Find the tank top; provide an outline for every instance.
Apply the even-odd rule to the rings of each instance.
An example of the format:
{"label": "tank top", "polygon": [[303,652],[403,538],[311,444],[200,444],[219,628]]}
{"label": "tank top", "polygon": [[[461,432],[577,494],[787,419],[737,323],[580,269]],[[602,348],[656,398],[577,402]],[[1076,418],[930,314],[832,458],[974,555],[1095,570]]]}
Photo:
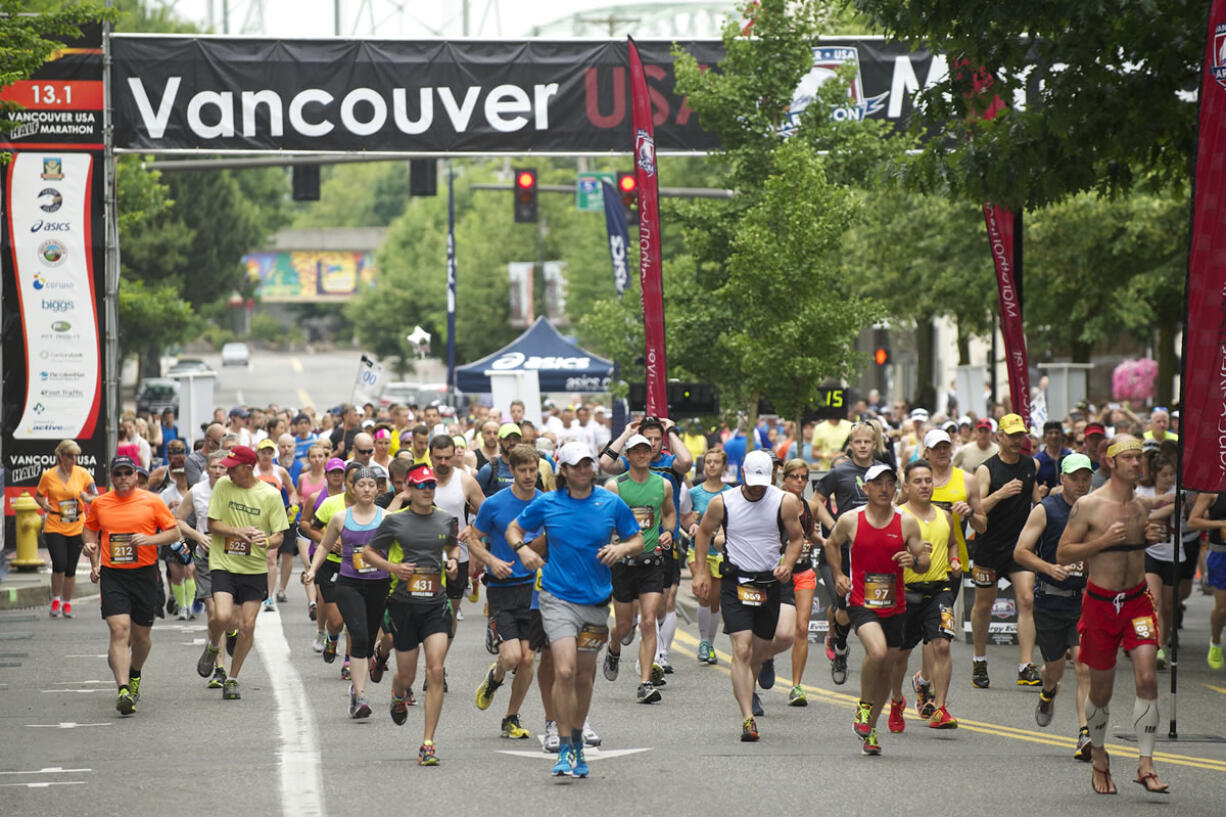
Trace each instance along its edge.
{"label": "tank top", "polygon": [[[1046,515],[1046,525],[1036,545],[1036,553],[1038,557],[1051,564],[1059,564],[1057,553],[1059,542],[1067,525],[1072,508],[1062,495],[1045,497],[1041,502]],[[1035,596],[1043,595],[1044,585],[1066,590],[1083,590],[1086,584],[1086,580],[1083,563],[1078,563],[1079,571],[1071,572],[1067,579],[1060,581],[1043,574],[1038,574],[1035,589]]]}
{"label": "tank top", "polygon": [[[813,569],[812,555],[813,551],[812,533],[814,521],[811,506],[803,497],[799,497],[801,501],[801,508],[799,519],[804,535],[804,542],[799,556],[792,570],[793,574],[804,573]],[[785,552],[788,542],[785,530],[780,530],[780,548],[781,554]]]}
{"label": "tank top", "polygon": [[984,552],[994,554],[1006,551],[1011,552],[1030,512],[1036,474],[1034,460],[1028,456],[1021,456],[1018,462],[1012,465],[1004,463],[998,454],[991,456],[985,463],[990,476],[989,493],[994,493],[1015,478],[1021,480],[1022,488],[1019,493],[1001,501],[988,514],[988,530],[976,537],[977,553],[981,548]]}
{"label": "tank top", "polygon": [[964,568],[968,565],[969,560],[964,528],[964,521],[962,516],[951,511],[955,502],[967,502],[969,498],[967,487],[967,472],[961,468],[952,467],[949,480],[943,485],[934,487],[931,501],[933,505],[948,511],[952,514],[953,526],[957,547],[959,561]]}
{"label": "tank top", "polygon": [[933,505],[933,518],[929,521],[923,520],[908,507],[901,509],[918,522],[922,540],[931,546],[929,570],[921,574],[909,568],[904,568],[903,573],[904,584],[935,582],[945,582],[948,578],[950,569],[948,547],[950,528],[948,519],[942,509]]}
{"label": "tank top", "polygon": [[785,492],[774,486],[767,486],[765,495],[757,501],[748,500],[740,488],[722,493],[724,503],[725,553],[727,561],[741,571],[750,572],[771,572],[779,563],[778,544],[782,527],[780,507]]}
{"label": "tank top", "polygon": [[853,512],[858,515],[855,540],[850,549],[850,573],[852,585],[849,604],[870,610],[883,618],[905,612],[905,598],[902,568],[892,556],[904,548],[904,541],[902,536],[901,511],[895,507],[891,521],[883,528],[877,528],[870,524],[865,513],[867,509],[862,507]]}
{"label": "tank top", "polygon": [[[449,481],[445,484],[439,480],[435,492],[434,504],[457,519],[461,530],[468,524],[469,518],[467,511],[467,500],[464,494],[462,479],[459,471],[453,468]],[[459,542],[460,554],[460,561],[466,563],[469,559],[469,551],[466,544]]]}
{"label": "tank top", "polygon": [[370,523],[363,525],[358,523],[353,516],[353,508],[346,509],[340,538],[342,546],[340,569],[341,576],[363,580],[372,580],[387,579],[389,575],[388,571],[379,570],[368,564],[362,559],[361,552],[371,540],[383,520],[385,514],[385,510],[375,505],[375,515]]}
{"label": "tank top", "polygon": [[326,473],[321,476],[318,482],[313,482],[309,471],[304,471],[300,478],[300,500],[304,509],[309,506],[313,507],[315,497],[326,483]]}
{"label": "tank top", "polygon": [[[1219,492],[1211,505],[1207,515],[1207,519],[1226,522],[1226,492]],[[1209,531],[1209,550],[1220,551],[1225,550],[1221,526]]]}
{"label": "tank top", "polygon": [[277,473],[275,464],[272,474],[265,474],[259,471],[258,466],[254,469],[254,475],[259,479],[269,484],[280,492],[282,491],[282,483]]}
{"label": "tank top", "polygon": [[208,534],[208,511],[213,487],[206,478],[190,488],[191,492],[195,518],[195,527],[198,533]]}

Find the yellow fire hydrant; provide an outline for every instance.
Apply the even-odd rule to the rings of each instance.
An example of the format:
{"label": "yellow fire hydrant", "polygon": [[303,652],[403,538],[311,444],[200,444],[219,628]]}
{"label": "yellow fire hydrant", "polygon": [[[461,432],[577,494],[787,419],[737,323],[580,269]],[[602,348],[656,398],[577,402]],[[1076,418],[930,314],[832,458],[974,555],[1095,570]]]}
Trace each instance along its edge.
{"label": "yellow fire hydrant", "polygon": [[42,520],[38,512],[40,508],[36,501],[25,491],[12,504],[15,513],[17,538],[16,558],[9,563],[18,570],[37,570],[47,563],[38,556],[38,534],[42,524]]}

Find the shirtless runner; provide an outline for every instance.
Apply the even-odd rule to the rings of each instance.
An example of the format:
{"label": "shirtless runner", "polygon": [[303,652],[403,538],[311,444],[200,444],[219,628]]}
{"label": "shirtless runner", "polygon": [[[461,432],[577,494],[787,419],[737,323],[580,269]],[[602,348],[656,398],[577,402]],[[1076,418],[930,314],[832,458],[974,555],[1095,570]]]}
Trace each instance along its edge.
{"label": "shirtless runner", "polygon": [[1160,781],[1153,767],[1153,754],[1159,717],[1155,674],[1157,642],[1156,612],[1144,578],[1144,555],[1147,542],[1157,541],[1161,535],[1157,526],[1147,522],[1156,500],[1135,496],[1134,491],[1140,473],[1142,449],[1140,441],[1124,433],[1109,440],[1104,459],[1110,460],[1111,477],[1102,488],[1078,500],[1073,507],[1056,556],[1062,565],[1085,560],[1088,576],[1078,628],[1081,644],[1078,660],[1090,668],[1090,690],[1085,712],[1092,746],[1092,787],[1097,794],[1115,794],[1105,742],[1118,648],[1122,646],[1132,660],[1137,696],[1132,717],[1139,748],[1139,765],[1135,782],[1151,793],[1169,793],[1169,786]]}

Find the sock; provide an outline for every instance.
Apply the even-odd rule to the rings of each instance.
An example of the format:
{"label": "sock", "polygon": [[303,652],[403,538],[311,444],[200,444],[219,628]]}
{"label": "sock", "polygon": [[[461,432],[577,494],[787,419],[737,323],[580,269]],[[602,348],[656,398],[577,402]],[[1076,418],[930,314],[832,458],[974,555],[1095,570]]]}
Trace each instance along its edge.
{"label": "sock", "polygon": [[1159,718],[1158,703],[1156,699],[1149,700],[1138,698],[1134,701],[1133,722],[1141,757],[1152,757],[1154,749]]}
{"label": "sock", "polygon": [[58,595],[52,597],[52,602],[60,602],[62,601],[62,597]]}
{"label": "sock", "polygon": [[931,682],[928,680],[923,678],[922,675],[917,674],[915,677],[916,684],[919,686],[928,686]]}
{"label": "sock", "polygon": [[718,625],[718,619],[716,614],[706,607],[700,607],[698,611],[700,638],[709,643],[713,643],[716,636]]}
{"label": "sock", "polygon": [[583,745],[582,729],[571,729],[571,744],[578,747]]}
{"label": "sock", "polygon": [[141,670],[135,668],[131,668],[129,673],[130,679],[133,680],[137,680],[141,678]]}
{"label": "sock", "polygon": [[121,693],[125,691],[129,691],[130,693],[130,688],[128,684],[120,684],[118,687],[118,691]]}
{"label": "sock", "polygon": [[560,746],[560,753],[566,749],[572,746],[572,738],[568,735],[560,736],[559,740]]}
{"label": "sock", "polygon": [[846,651],[847,643],[847,638],[851,630],[850,622],[846,625],[839,623],[836,618],[834,626],[834,645],[837,652],[842,653]]}
{"label": "sock", "polygon": [[183,583],[185,603],[189,608],[195,605],[196,598],[196,583],[194,578],[185,578]]}
{"label": "sock", "polygon": [[1019,673],[1025,671],[1028,666],[1028,664],[1024,663],[1019,663],[1018,666],[1018,671]]}
{"label": "sock", "polygon": [[171,584],[172,595],[177,606],[183,609],[184,605],[184,586],[182,582],[175,584]]}
{"label": "sock", "polygon": [[978,662],[987,662],[987,657],[985,656],[976,655],[973,657],[973,661]]}
{"label": "sock", "polygon": [[[1087,728],[1093,745],[1101,748],[1105,746],[1105,735],[1108,724],[1109,714],[1109,705],[1099,707],[1087,698],[1085,709],[1087,720]],[[1156,718],[1156,702],[1154,710]]]}
{"label": "sock", "polygon": [[658,641],[657,657],[667,658],[674,638],[677,626],[677,615],[675,611],[667,612],[663,620]]}

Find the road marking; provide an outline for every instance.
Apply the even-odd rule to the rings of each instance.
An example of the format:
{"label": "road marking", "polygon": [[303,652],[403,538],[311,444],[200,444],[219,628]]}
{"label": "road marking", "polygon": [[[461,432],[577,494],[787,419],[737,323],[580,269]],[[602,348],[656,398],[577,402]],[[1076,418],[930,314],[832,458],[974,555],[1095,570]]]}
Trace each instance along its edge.
{"label": "road marking", "polygon": [[287,817],[324,815],[318,738],[312,710],[303,683],[292,662],[290,646],[285,636],[279,611],[260,613],[260,626],[255,629],[255,647],[271,683],[277,709],[277,720],[281,743],[279,755],[282,813]]}
{"label": "road marking", "polygon": [[1226,694],[1226,688],[1216,686],[1208,684],[1205,684],[1205,686],[1214,691],[1224,694]]}
{"label": "road marking", "polygon": [[[959,719],[959,728],[990,735],[1072,750],[1076,750],[1076,739],[1042,733],[994,723]],[[1154,751],[1154,760],[1190,767],[1226,772],[1226,761],[1191,756],[1166,752]],[[828,703],[854,706],[859,700],[858,695],[839,693],[802,683],[801,688],[808,694],[823,699]],[[696,649],[700,641],[686,631],[678,629],[674,638],[694,649],[686,651],[687,656],[697,656]],[[1120,744],[1107,744],[1108,752],[1134,755],[1137,747]],[[724,662],[715,667],[726,675],[730,675],[731,656],[716,649],[717,656]],[[778,694],[785,695],[790,691],[781,684],[773,688]],[[907,719],[918,722],[925,721],[908,710]]]}
{"label": "road marking", "polygon": [[[598,748],[585,747],[584,756],[586,760],[593,761],[613,758],[651,751],[651,747],[610,750],[603,751]],[[541,751],[525,750],[494,750],[498,753],[514,756],[546,760],[552,763],[556,763],[557,753],[545,753]]]}
{"label": "road marking", "polygon": [[108,657],[107,654],[69,654],[62,657],[69,658],[73,658],[82,659],[86,658],[91,659],[104,659]]}
{"label": "road marking", "polygon": [[300,387],[296,389],[297,396],[299,400],[300,407],[313,406],[314,404],[308,392],[303,388]]}
{"label": "road marking", "polygon": [[84,785],[86,781],[47,781],[45,782],[15,783],[0,783],[0,787],[24,787],[31,789],[49,788],[53,786],[64,785]]}
{"label": "road marking", "polygon": [[62,722],[58,724],[27,724],[26,726],[32,728],[51,728],[68,729],[82,727],[111,726],[111,723],[86,723]]}
{"label": "road marking", "polygon": [[66,693],[89,694],[107,690],[98,689],[94,688],[95,689],[44,689],[40,691],[43,693]]}
{"label": "road marking", "polygon": [[39,770],[19,771],[0,771],[0,775],[44,774],[61,773],[90,773],[94,770],[88,768],[72,769],[65,769],[61,767],[45,767]]}
{"label": "road marking", "polygon": [[95,685],[109,685],[115,682],[109,680],[84,680],[86,681],[68,682],[53,682],[53,685],[58,686],[72,686]]}
{"label": "road marking", "polygon": [[239,406],[244,405],[243,394],[241,390],[236,390],[236,402]]}
{"label": "road marking", "polygon": [[302,373],[304,370],[303,366],[300,360],[296,357],[290,357],[290,363],[291,367],[295,373]]}

